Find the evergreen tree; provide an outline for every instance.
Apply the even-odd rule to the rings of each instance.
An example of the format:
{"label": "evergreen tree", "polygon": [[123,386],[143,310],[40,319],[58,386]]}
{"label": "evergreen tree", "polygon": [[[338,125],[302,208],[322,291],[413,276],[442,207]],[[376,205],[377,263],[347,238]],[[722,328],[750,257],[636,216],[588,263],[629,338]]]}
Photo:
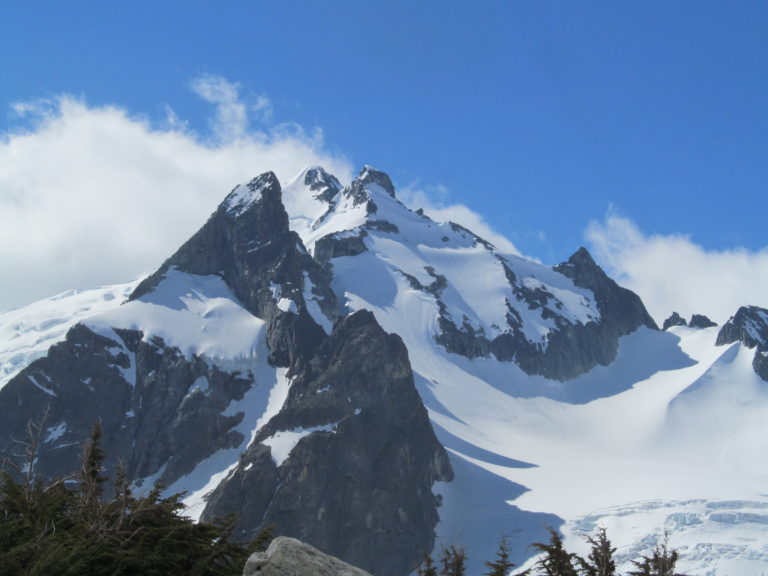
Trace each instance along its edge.
{"label": "evergreen tree", "polygon": [[544,555],[536,562],[535,568],[539,576],[578,576],[578,571],[579,557],[572,553],[567,552],[563,545],[562,538],[558,532],[552,528],[549,528],[550,536],[549,543],[535,543],[531,546]]}
{"label": "evergreen tree", "polygon": [[487,561],[483,563],[489,570],[483,574],[486,576],[506,576],[515,565],[515,564],[510,561],[507,538],[502,536],[496,555],[496,561]]}
{"label": "evergreen tree", "polygon": [[466,554],[463,548],[458,545],[454,544],[443,549],[441,556],[441,565],[442,567],[440,576],[465,576],[465,572]]}
{"label": "evergreen tree", "polygon": [[677,550],[669,548],[668,539],[668,534],[665,533],[665,537],[661,544],[657,545],[650,556],[643,556],[640,561],[633,561],[636,570],[629,572],[629,576],[684,576],[675,572],[675,566],[679,556]]}
{"label": "evergreen tree", "polygon": [[416,571],[418,576],[437,576],[437,571],[433,560],[429,554],[425,554],[422,563],[418,567]]}
{"label": "evergreen tree", "polygon": [[605,527],[599,527],[595,536],[587,536],[586,539],[591,546],[591,550],[587,559],[579,558],[579,562],[585,576],[616,576],[616,566],[613,558],[616,548],[612,546],[610,541],[607,536],[607,532]]}
{"label": "evergreen tree", "polygon": [[96,422],[93,427],[89,439],[84,443],[82,457],[81,468],[78,474],[78,478],[80,485],[80,495],[84,502],[91,504],[95,504],[101,496],[103,491],[103,485],[107,479],[102,473],[103,465],[106,456],[101,446],[102,429],[100,423]]}
{"label": "evergreen tree", "polygon": [[68,487],[62,480],[45,485],[37,479],[29,486],[26,477],[19,483],[7,472],[0,477],[0,576],[41,575],[56,574],[60,576],[131,576],[137,574],[145,576],[219,576],[239,574],[249,555],[257,548],[264,548],[272,536],[266,531],[249,545],[231,541],[235,519],[228,518],[210,523],[196,523],[182,515],[181,493],[165,498],[157,487],[145,496],[136,497],[132,493],[123,468],[119,464],[113,493],[110,498],[104,498],[103,451],[100,444],[101,428],[97,424],[84,448],[81,465],[74,487]]}

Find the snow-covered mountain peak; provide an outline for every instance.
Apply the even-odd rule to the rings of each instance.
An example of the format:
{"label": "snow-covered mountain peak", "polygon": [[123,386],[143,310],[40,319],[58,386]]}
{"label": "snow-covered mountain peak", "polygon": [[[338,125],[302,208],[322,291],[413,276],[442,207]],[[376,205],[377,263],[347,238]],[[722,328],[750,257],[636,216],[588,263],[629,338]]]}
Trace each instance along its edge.
{"label": "snow-covered mountain peak", "polygon": [[355,180],[351,185],[350,188],[354,188],[356,182],[363,188],[369,189],[376,185],[388,194],[393,197],[395,197],[395,189],[389,175],[369,165],[365,165],[361,170]]}
{"label": "snow-covered mountain peak", "polygon": [[378,208],[376,199],[382,195],[387,195],[395,199],[395,190],[391,180],[387,174],[367,165],[366,164],[357,176],[342,192],[343,197],[352,201],[352,206],[364,205],[367,214],[372,214],[377,212]]}
{"label": "snow-covered mountain peak", "polygon": [[279,182],[275,174],[270,171],[257,176],[247,183],[236,186],[224,200],[223,205],[228,212],[234,215],[241,215],[256,203],[260,202],[265,194],[277,195],[278,200],[280,197],[280,187]]}
{"label": "snow-covered mountain peak", "polygon": [[593,269],[598,267],[596,263],[589,252],[585,247],[581,246],[578,250],[571,255],[567,261],[558,265],[562,270],[567,268],[584,270],[587,269]]}
{"label": "snow-covered mountain peak", "polygon": [[[237,187],[194,235],[119,307],[130,286],[52,299],[16,313],[0,315],[0,335],[8,336],[0,354],[0,370],[11,380],[0,391],[0,455],[9,455],[26,424],[52,405],[43,448],[48,471],[64,474],[96,417],[103,422],[109,454],[127,456],[129,476],[148,488],[155,480],[187,493],[192,515],[240,512],[244,537],[261,522],[275,520],[279,529],[332,549],[328,536],[343,533],[349,559],[379,551],[388,558],[362,558],[379,569],[390,558],[386,572],[405,574],[431,545],[437,515],[438,546],[461,540],[479,572],[481,559],[492,557],[495,539],[511,526],[516,531],[515,562],[525,561],[529,542],[547,538],[543,525],[560,526],[570,550],[598,523],[607,525],[624,561],[649,552],[659,531],[669,530],[685,573],[751,575],[768,562],[765,423],[768,419],[768,310],[743,307],[720,332],[726,346],[714,346],[718,328],[692,329],[678,316],[660,333],[638,297],[609,278],[584,247],[555,267],[502,251],[458,223],[436,222],[401,204],[387,175],[366,165],[347,187],[320,167],[311,165],[283,187],[270,172]],[[441,496],[442,508],[435,509],[432,489]],[[449,451],[446,459],[429,429]],[[63,340],[64,329],[81,321]]]}
{"label": "snow-covered mountain peak", "polygon": [[321,166],[311,166],[302,171],[297,180],[300,179],[314,194],[315,198],[329,203],[332,199],[343,187],[336,177],[328,173]]}
{"label": "snow-covered mountain peak", "polygon": [[[335,190],[332,177],[318,168],[306,170],[284,188],[283,199],[291,226],[315,260],[334,270],[336,297],[342,303],[360,298],[362,303],[350,307],[354,310],[360,307],[397,306],[394,300],[381,299],[380,288],[392,281],[399,287],[388,292],[397,300],[398,291],[415,292],[432,302],[431,337],[450,352],[470,358],[491,357],[519,364],[524,371],[560,380],[572,378],[600,364],[610,364],[616,352],[617,338],[642,326],[656,327],[637,296],[613,283],[582,247],[568,261],[554,268],[503,252],[467,228],[452,222],[438,223],[400,203],[389,175],[370,166],[364,166],[351,184],[334,194],[318,195],[317,190]],[[590,346],[571,347],[572,330],[591,332]],[[571,336],[557,335],[565,330]]]}
{"label": "snow-covered mountain peak", "polygon": [[308,251],[314,254],[316,242],[324,237],[341,234],[348,235],[364,235],[367,228],[386,230],[393,233],[399,231],[399,223],[411,219],[421,219],[395,198],[394,187],[388,175],[367,165],[348,186],[342,187],[338,180],[320,167],[308,167],[283,188],[283,202],[289,215],[290,228],[299,235]]}

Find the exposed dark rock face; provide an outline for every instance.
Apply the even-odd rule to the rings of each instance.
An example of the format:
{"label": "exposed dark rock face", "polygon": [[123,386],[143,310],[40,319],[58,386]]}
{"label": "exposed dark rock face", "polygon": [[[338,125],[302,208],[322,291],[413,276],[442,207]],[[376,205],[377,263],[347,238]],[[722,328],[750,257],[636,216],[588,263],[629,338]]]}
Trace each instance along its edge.
{"label": "exposed dark rock face", "polygon": [[763,343],[757,346],[754,359],[753,360],[753,368],[758,375],[765,381],[768,382],[768,344]]}
{"label": "exposed dark rock face", "polygon": [[343,187],[335,176],[328,174],[322,167],[313,167],[306,171],[304,179],[304,184],[314,193],[315,197],[326,202],[330,202]]}
{"label": "exposed dark rock face", "polygon": [[390,178],[386,173],[377,170],[369,166],[365,166],[360,172],[353,182],[341,192],[346,197],[351,198],[354,206],[365,204],[367,214],[373,214],[377,212],[378,208],[372,198],[369,190],[371,186],[377,186],[384,190],[391,197],[395,198],[395,190]]}
{"label": "exposed dark rock face", "polygon": [[[22,439],[27,421],[39,421],[47,407],[46,428],[51,429],[51,439],[45,443],[40,473],[52,476],[67,475],[78,462],[80,446],[97,420],[102,422],[105,449],[111,461],[124,460],[129,478],[136,479],[152,475],[166,486],[193,469],[197,463],[219,449],[239,446],[245,438],[234,430],[244,414],[221,415],[232,400],[239,400],[254,383],[251,374],[227,373],[201,358],[188,358],[156,337],[146,342],[140,332],[116,329],[109,337],[100,336],[81,324],[71,330],[65,339],[0,390],[0,411],[5,415],[0,423],[0,454],[9,455],[18,447],[10,439]],[[172,267],[192,274],[221,276],[249,311],[266,320],[271,363],[298,369],[326,337],[323,329],[309,316],[305,299],[312,281],[312,295],[332,320],[339,314],[328,274],[307,253],[297,235],[288,229],[288,218],[281,201],[281,189],[273,173],[266,173],[231,192],[206,224],[132,294],[131,300],[151,293]],[[281,310],[277,304],[280,299],[293,300],[295,312]],[[314,181],[323,182],[317,173]]]}
{"label": "exposed dark rock face", "polygon": [[589,289],[593,292],[600,312],[602,321],[610,325],[615,333],[619,335],[628,334],[642,325],[658,331],[656,323],[648,313],[639,296],[627,289],[621,287],[608,277],[602,269],[596,264],[587,250],[582,247],[566,262],[555,266],[555,270],[572,279],[576,286]]}
{"label": "exposed dark rock face", "polygon": [[723,325],[718,334],[716,342],[717,345],[725,345],[739,341],[749,348],[756,348],[753,363],[753,369],[764,381],[768,381],[768,310],[755,306],[745,306],[738,309],[740,310]]}
{"label": "exposed dark rock face", "polygon": [[676,326],[686,326],[688,325],[687,321],[683,318],[675,311],[672,315],[665,320],[663,324],[662,330],[666,331],[670,328]]}
{"label": "exposed dark rock face", "polygon": [[479,244],[484,246],[488,250],[493,250],[494,246],[489,242],[476,234],[470,230],[459,224],[454,222],[449,222],[450,227],[453,231],[458,233],[467,238],[471,238],[475,245]]}
{"label": "exposed dark rock face", "polygon": [[323,263],[327,263],[333,258],[344,256],[354,256],[367,250],[364,240],[368,233],[363,229],[360,229],[357,234],[343,233],[339,233],[329,234],[321,238],[316,242],[314,250],[314,256],[316,260]]}
{"label": "exposed dark rock face", "polygon": [[693,328],[702,329],[717,326],[717,324],[709,319],[707,316],[698,314],[693,314],[689,323],[689,327]]}
{"label": "exposed dark rock face", "polygon": [[237,447],[245,438],[232,429],[242,421],[242,413],[226,417],[222,413],[232,400],[240,399],[254,383],[252,376],[226,373],[198,358],[187,359],[175,348],[168,348],[159,337],[145,343],[139,331],[117,330],[114,340],[97,334],[84,325],[75,325],[67,335],[66,340],[53,346],[46,357],[36,360],[3,388],[0,395],[0,454],[10,457],[18,447],[12,439],[24,440],[23,433],[27,422],[39,422],[45,416],[38,473],[48,477],[67,476],[77,465],[81,448],[95,422],[100,420],[103,430],[103,443],[111,471],[118,459],[123,461],[129,478],[135,479],[157,474],[157,480],[167,485],[190,472],[198,462],[221,448]]}
{"label": "exposed dark rock face", "polygon": [[398,227],[394,224],[385,220],[370,220],[365,224],[365,228],[369,230],[373,230],[386,233],[395,234],[399,233]]}
{"label": "exposed dark rock face", "polygon": [[717,336],[716,345],[724,345],[739,341],[749,348],[768,344],[768,310],[755,306],[742,306],[722,327]]}
{"label": "exposed dark rock face", "polygon": [[[532,288],[518,282],[513,271],[502,261],[508,279],[516,297],[516,302],[507,302],[507,332],[490,339],[481,331],[475,330],[464,318],[460,327],[446,313],[445,307],[438,301],[440,309],[438,342],[450,351],[471,358],[493,355],[499,360],[516,362],[525,372],[563,381],[576,377],[599,365],[609,365],[614,359],[618,349],[618,339],[642,326],[657,330],[657,326],[636,294],[619,286],[605,274],[584,248],[580,248],[567,262],[555,266],[554,270],[570,278],[577,287],[588,289],[592,292],[600,314],[600,321],[590,321],[585,324],[573,323],[558,312],[560,302],[544,288]],[[543,318],[551,318],[557,328],[548,334],[546,346],[530,342],[523,333],[522,320],[515,307],[522,304],[531,309],[540,309]]]}
{"label": "exposed dark rock face", "polygon": [[[297,536],[347,560],[388,573],[407,573],[433,544],[438,502],[431,491],[434,481],[452,478],[449,460],[435,436],[414,384],[407,352],[399,336],[385,334],[369,312],[358,312],[337,322],[329,337],[309,314],[306,299],[311,281],[315,297],[334,319],[339,315],[328,272],[309,256],[297,235],[289,230],[278,180],[269,172],[232,191],[205,225],[131,295],[132,300],[150,296],[172,268],[191,274],[220,276],[248,311],[265,320],[270,363],[288,367],[294,383],[282,410],[260,431],[231,476],[212,494],[205,517],[231,512],[240,513],[239,535],[248,537],[260,526],[275,522],[281,533]],[[148,337],[136,330],[104,329],[103,335],[78,324],[66,338],[0,390],[0,455],[11,455],[28,421],[37,420],[47,410],[40,473],[49,476],[67,475],[78,462],[80,447],[96,420],[102,421],[104,447],[110,469],[118,458],[125,461],[128,479],[150,478],[168,485],[192,471],[202,460],[221,449],[242,447],[245,438],[237,429],[245,414],[226,411],[256,383],[251,373],[223,372],[209,359],[186,355],[156,337]],[[276,461],[270,439],[301,430],[308,430],[285,460]],[[336,185],[319,172],[308,173],[321,195]],[[376,171],[366,170],[359,181],[391,187]],[[329,253],[339,254],[334,245],[353,252],[363,237],[335,245],[327,240]]]}
{"label": "exposed dark rock face", "polygon": [[[452,474],[447,455],[434,436],[428,417],[415,389],[407,352],[399,336],[386,334],[368,311],[360,311],[340,321],[313,357],[296,376],[282,410],[261,430],[233,473],[211,496],[203,518],[240,511],[239,535],[250,536],[263,526],[274,523],[281,534],[290,534],[362,568],[384,574],[408,573],[433,543],[437,501],[430,491],[435,480],[450,480]],[[285,461],[276,463],[271,456],[270,441],[287,431],[306,430]]]}
{"label": "exposed dark rock face", "polygon": [[278,537],[271,543],[266,551],[254,553],[248,560],[244,568],[243,576],[372,576],[368,573],[334,557],[324,554],[315,548],[296,539],[284,537]]}
{"label": "exposed dark rock face", "polygon": [[[268,341],[271,353],[270,360],[275,365],[296,367],[313,352],[322,340],[324,332],[308,313],[304,294],[306,273],[313,285],[313,291],[323,312],[333,321],[339,314],[335,295],[331,289],[329,271],[318,265],[306,251],[298,235],[289,230],[288,216],[282,203],[281,187],[275,175],[267,172],[231,192],[204,226],[153,274],[140,284],[131,296],[133,300],[152,291],[171,267],[193,274],[221,276],[248,311],[268,322]],[[293,300],[297,312],[284,312],[277,307],[278,298]],[[275,286],[279,287],[279,296],[275,295]]]}

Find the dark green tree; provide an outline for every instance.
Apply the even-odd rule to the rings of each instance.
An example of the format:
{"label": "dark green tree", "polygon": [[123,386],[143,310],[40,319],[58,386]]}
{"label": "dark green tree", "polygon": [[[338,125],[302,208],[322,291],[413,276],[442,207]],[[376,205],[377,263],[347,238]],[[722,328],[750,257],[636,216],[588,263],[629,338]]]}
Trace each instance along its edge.
{"label": "dark green tree", "polygon": [[422,562],[417,568],[416,572],[418,576],[437,576],[437,571],[434,562],[429,554],[425,554]]}
{"label": "dark green tree", "polygon": [[564,548],[562,538],[558,532],[552,528],[548,528],[550,535],[550,539],[548,543],[535,543],[531,545],[543,556],[536,563],[534,568],[538,576],[578,576],[579,572],[578,567],[580,565],[579,558],[576,554],[567,552]]}
{"label": "dark green tree", "polygon": [[638,561],[633,561],[636,570],[630,571],[628,576],[685,576],[675,572],[675,566],[679,557],[677,550],[669,548],[668,535],[666,532],[662,543],[657,545],[650,556],[644,556]]}
{"label": "dark green tree", "polygon": [[453,544],[442,549],[440,562],[441,562],[441,569],[440,576],[465,576],[466,553],[461,545]]}
{"label": "dark green tree", "polygon": [[91,434],[83,447],[81,467],[78,473],[80,504],[89,513],[99,507],[103,491],[103,486],[107,479],[102,473],[105,454],[101,446],[102,428],[98,421],[93,427]]}
{"label": "dark green tree", "polygon": [[586,540],[592,547],[587,559],[578,558],[584,576],[616,576],[616,566],[613,556],[616,550],[612,545],[607,536],[607,532],[605,527],[600,527],[594,536],[587,536]]}
{"label": "dark green tree", "polygon": [[486,576],[506,576],[515,565],[510,559],[507,537],[502,537],[499,543],[495,561],[487,561],[483,563],[489,570],[483,574]]}
{"label": "dark green tree", "polygon": [[195,523],[183,515],[182,493],[164,498],[159,487],[138,498],[133,494],[122,466],[118,466],[112,497],[105,497],[103,467],[104,453],[100,445],[101,427],[95,426],[90,439],[84,446],[82,461],[73,486],[57,481],[45,485],[37,479],[29,485],[25,477],[20,482],[5,472],[0,480],[0,576],[32,576],[54,574],[65,576],[126,576],[138,574],[146,576],[219,576],[239,574],[248,556],[258,547],[266,546],[269,534],[247,544],[232,541],[234,517],[207,523]]}

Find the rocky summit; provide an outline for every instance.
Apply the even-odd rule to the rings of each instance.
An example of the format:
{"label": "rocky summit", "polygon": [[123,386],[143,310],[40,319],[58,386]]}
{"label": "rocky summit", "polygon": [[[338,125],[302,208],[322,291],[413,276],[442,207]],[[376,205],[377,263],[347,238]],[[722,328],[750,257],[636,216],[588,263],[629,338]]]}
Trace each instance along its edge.
{"label": "rocky summit", "polygon": [[[439,222],[402,204],[390,176],[368,165],[347,183],[314,165],[286,183],[267,171],[231,189],[208,220],[153,273],[135,286],[112,287],[63,296],[0,317],[0,329],[13,335],[0,346],[0,459],[20,459],[28,423],[40,423],[34,472],[51,478],[71,472],[94,422],[101,422],[108,473],[120,460],[137,493],[162,484],[168,493],[184,492],[185,513],[198,520],[236,513],[235,535],[246,540],[266,527],[375,574],[409,574],[425,554],[458,542],[469,552],[469,572],[480,572],[503,535],[513,536],[512,561],[530,563],[531,543],[548,539],[547,525],[559,528],[574,551],[597,525],[626,527],[611,534],[623,572],[668,530],[685,573],[751,575],[768,557],[766,484],[768,345],[768,310],[746,305],[719,329],[701,315],[687,322],[675,314],[659,329],[638,296],[613,281],[583,247],[553,267],[492,243],[456,222]],[[47,323],[39,311],[54,308],[57,321]],[[280,555],[254,559],[256,570]],[[82,302],[98,303],[89,314]]]}
{"label": "rocky summit", "polygon": [[768,381],[768,310],[755,306],[742,306],[722,327],[717,336],[717,345],[725,345],[740,341],[746,348],[755,348],[753,367],[755,371],[763,380]]}
{"label": "rocky summit", "polygon": [[687,326],[688,322],[675,311],[663,322],[662,330],[666,331],[670,328],[676,326]]}

